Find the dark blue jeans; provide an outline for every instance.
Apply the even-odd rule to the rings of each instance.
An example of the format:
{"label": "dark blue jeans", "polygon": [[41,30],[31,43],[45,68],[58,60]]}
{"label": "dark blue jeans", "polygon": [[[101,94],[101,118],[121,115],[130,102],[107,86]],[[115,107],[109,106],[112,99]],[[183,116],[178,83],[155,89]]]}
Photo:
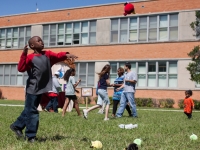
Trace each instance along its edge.
{"label": "dark blue jeans", "polygon": [[50,97],[50,101],[49,102],[45,108],[49,111],[50,108],[53,108],[54,112],[58,113],[58,100],[57,96],[55,97]]}
{"label": "dark blue jeans", "polygon": [[21,130],[23,130],[26,126],[25,135],[25,136],[29,138],[36,137],[37,132],[39,124],[39,113],[37,109],[39,105],[41,98],[42,94],[38,95],[34,95],[26,93],[26,97],[24,110],[23,110],[21,114],[13,124],[16,127]]}

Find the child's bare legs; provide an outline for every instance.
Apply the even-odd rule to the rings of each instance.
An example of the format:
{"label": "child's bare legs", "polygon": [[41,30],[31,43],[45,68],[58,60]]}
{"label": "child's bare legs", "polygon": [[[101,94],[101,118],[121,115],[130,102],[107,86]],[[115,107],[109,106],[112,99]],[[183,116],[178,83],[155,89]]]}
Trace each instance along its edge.
{"label": "child's bare legs", "polygon": [[62,116],[64,116],[66,112],[66,110],[69,104],[69,99],[67,98],[66,97],[65,102],[63,108]]}
{"label": "child's bare legs", "polygon": [[101,108],[98,112],[98,113],[103,114],[105,110],[105,106],[106,104],[104,102]]}
{"label": "child's bare legs", "polygon": [[87,112],[89,112],[95,109],[100,108],[102,107],[100,105],[96,105],[94,106],[90,107],[92,108],[87,109]]}
{"label": "child's bare legs", "polygon": [[83,115],[86,120],[87,118],[88,111],[89,112],[93,110],[101,107],[101,105],[97,105],[93,106],[91,108],[87,109],[83,109]]}
{"label": "child's bare legs", "polygon": [[81,113],[80,112],[78,100],[74,100],[74,105],[76,110],[78,114],[78,116],[81,116]]}
{"label": "child's bare legs", "polygon": [[105,115],[105,119],[103,120],[107,120],[108,119],[109,109],[109,104],[106,105]]}

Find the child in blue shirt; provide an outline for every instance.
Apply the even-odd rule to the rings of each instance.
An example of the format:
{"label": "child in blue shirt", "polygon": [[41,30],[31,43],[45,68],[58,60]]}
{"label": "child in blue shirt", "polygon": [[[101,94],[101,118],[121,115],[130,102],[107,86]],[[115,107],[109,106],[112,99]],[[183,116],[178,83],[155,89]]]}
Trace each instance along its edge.
{"label": "child in blue shirt", "polygon": [[[117,71],[118,72],[118,76],[115,80],[113,85],[114,89],[113,100],[113,111],[112,116],[115,117],[116,112],[118,104],[119,104],[121,97],[122,91],[123,93],[123,88],[118,91],[116,89],[123,85],[124,79],[124,69],[121,67],[119,67]],[[128,110],[129,116],[133,116],[131,114],[131,111],[129,106],[127,103],[126,108],[127,112]]]}

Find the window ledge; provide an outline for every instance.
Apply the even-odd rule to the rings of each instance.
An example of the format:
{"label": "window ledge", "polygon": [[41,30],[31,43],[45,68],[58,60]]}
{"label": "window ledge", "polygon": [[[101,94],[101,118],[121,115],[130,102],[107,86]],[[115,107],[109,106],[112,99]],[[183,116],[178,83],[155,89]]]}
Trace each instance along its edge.
{"label": "window ledge", "polygon": [[[57,48],[64,48],[79,47],[89,47],[102,46],[106,46],[121,45],[132,45],[147,44],[153,44],[168,43],[177,43],[192,42],[199,42],[200,40],[200,39],[195,39],[197,40],[183,40],[179,41],[181,40],[173,41],[162,41],[146,42],[136,42],[120,43],[116,43],[100,44],[95,44],[79,45],[69,45],[57,46],[45,47],[44,50],[52,49]],[[17,50],[21,50],[22,52],[23,48],[10,48],[8,49],[0,49],[0,51],[6,51],[10,50],[10,51],[14,50],[12,51]]]}

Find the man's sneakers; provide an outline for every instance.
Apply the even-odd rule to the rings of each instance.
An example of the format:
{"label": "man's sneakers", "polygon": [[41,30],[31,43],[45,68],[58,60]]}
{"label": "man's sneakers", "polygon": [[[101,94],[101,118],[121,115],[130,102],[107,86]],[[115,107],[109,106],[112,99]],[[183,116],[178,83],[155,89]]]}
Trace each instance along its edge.
{"label": "man's sneakers", "polygon": [[85,119],[87,119],[87,115],[88,113],[86,109],[83,109],[83,115]]}
{"label": "man's sneakers", "polygon": [[11,123],[10,128],[16,135],[18,139],[19,139],[24,137],[23,134],[22,130],[20,130],[12,124]]}

